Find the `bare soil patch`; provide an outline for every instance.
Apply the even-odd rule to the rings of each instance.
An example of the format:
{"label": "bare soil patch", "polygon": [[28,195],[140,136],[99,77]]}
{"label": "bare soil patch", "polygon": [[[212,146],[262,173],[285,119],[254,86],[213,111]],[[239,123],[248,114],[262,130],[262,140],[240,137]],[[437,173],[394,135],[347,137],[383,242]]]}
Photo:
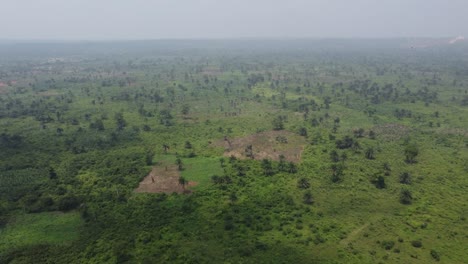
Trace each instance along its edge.
{"label": "bare soil patch", "polygon": [[409,127],[399,124],[392,123],[389,123],[385,124],[376,126],[372,129],[376,134],[376,135],[388,140],[396,140],[408,135],[411,131]]}
{"label": "bare soil patch", "polygon": [[[258,160],[266,159],[279,160],[280,155],[284,156],[286,160],[294,162],[300,162],[304,146],[307,143],[304,137],[288,131],[266,131],[239,138],[226,138],[217,142],[212,143],[217,146],[221,146],[225,148],[224,156],[229,157],[233,156],[237,158],[245,158],[243,159],[252,158]],[[252,146],[251,151],[247,149]]]}
{"label": "bare soil patch", "polygon": [[193,192],[187,188],[198,185],[196,182],[189,182],[183,186],[179,182],[180,173],[176,165],[163,165],[165,164],[153,167],[151,171],[139,184],[138,188],[135,189],[135,192],[140,193],[166,193],[168,194],[176,192],[177,193],[190,193]]}

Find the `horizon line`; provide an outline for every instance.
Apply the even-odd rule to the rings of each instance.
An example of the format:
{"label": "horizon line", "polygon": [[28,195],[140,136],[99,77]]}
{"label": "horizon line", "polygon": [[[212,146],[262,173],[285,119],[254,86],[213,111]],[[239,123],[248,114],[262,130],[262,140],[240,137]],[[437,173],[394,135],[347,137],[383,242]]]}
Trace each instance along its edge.
{"label": "horizon line", "polygon": [[238,40],[247,41],[272,40],[279,41],[306,40],[404,40],[427,39],[450,39],[459,38],[464,39],[465,36],[459,35],[457,36],[416,36],[410,37],[406,36],[384,37],[219,37],[181,38],[173,37],[175,38],[0,38],[0,42],[27,42],[31,43],[36,42],[88,42],[127,42],[150,41],[234,41]]}

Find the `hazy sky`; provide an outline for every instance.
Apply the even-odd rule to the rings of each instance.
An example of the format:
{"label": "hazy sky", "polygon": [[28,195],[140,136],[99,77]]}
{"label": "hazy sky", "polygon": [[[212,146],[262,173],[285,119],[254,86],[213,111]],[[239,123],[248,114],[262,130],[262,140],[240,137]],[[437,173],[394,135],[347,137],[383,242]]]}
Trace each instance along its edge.
{"label": "hazy sky", "polygon": [[262,38],[345,37],[439,37],[463,35],[468,37],[468,0],[0,0],[0,39],[149,39],[172,38]]}

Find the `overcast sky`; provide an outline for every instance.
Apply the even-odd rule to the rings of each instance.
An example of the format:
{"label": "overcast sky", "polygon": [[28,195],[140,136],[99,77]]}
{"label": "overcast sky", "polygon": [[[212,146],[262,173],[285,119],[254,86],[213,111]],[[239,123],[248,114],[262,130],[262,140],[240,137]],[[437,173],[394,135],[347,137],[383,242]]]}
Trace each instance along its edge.
{"label": "overcast sky", "polygon": [[359,37],[363,38],[412,37],[445,37],[461,35],[468,36],[468,0],[0,0],[0,39],[156,39],[179,38],[322,38],[335,37],[344,38]]}

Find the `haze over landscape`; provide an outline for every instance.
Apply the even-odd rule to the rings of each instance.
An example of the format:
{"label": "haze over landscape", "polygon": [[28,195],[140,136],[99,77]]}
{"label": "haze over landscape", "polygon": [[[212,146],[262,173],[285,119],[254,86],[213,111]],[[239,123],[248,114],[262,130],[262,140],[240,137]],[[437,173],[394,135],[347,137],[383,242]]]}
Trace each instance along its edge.
{"label": "haze over landscape", "polygon": [[101,263],[110,264],[197,263],[392,264],[468,263],[468,40],[468,0],[237,0],[0,0],[0,264]]}
{"label": "haze over landscape", "polygon": [[460,0],[384,0],[380,1],[368,0],[343,1],[337,0],[292,0],[288,1],[274,0],[248,0],[228,1],[206,0],[159,0],[155,1],[137,0],[133,1],[119,0],[33,0],[2,0],[1,4],[0,29],[0,39],[108,40],[149,39],[240,38],[383,38],[406,37],[446,37],[462,35],[468,36],[468,17],[465,12],[468,8],[468,1]]}

